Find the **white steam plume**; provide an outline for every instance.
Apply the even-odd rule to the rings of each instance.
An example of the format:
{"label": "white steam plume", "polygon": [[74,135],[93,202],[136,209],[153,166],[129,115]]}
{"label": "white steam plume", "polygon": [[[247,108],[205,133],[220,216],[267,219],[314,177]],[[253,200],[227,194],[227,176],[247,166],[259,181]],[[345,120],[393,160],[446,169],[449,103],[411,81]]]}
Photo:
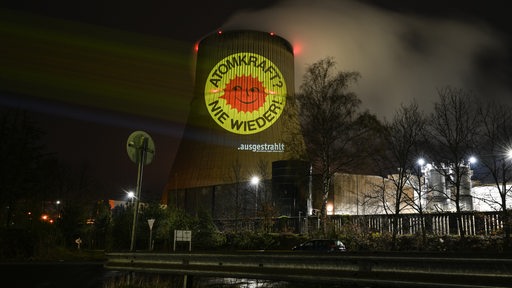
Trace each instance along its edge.
{"label": "white steam plume", "polygon": [[505,50],[497,34],[483,24],[465,22],[453,19],[436,19],[396,13],[384,10],[355,1],[323,0],[319,1],[301,0],[288,0],[265,10],[237,13],[224,24],[223,29],[249,29],[274,32],[286,39],[293,45],[295,52],[295,74],[296,90],[298,92],[306,66],[328,56],[334,57],[339,71],[359,71],[363,77],[353,88],[363,102],[363,107],[383,119],[390,119],[401,103],[408,104],[414,97],[425,112],[431,112],[432,104],[438,100],[436,90],[448,85],[466,89],[484,97],[502,98],[506,90],[477,66],[477,58],[484,51],[489,51],[495,55],[502,55]]}

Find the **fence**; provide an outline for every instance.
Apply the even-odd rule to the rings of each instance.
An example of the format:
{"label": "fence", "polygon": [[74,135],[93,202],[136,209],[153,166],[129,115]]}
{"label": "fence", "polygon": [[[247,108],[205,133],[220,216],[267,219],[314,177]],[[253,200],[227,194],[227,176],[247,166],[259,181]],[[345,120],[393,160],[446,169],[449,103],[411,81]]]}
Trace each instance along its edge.
{"label": "fence", "polygon": [[[456,213],[430,213],[428,214],[410,214],[388,215],[383,214],[375,215],[329,215],[327,219],[329,223],[336,231],[340,231],[344,225],[356,225],[371,232],[391,233],[393,228],[392,222],[395,218],[397,222],[397,230],[399,235],[418,234],[424,229],[427,234],[443,236],[444,235],[459,235],[460,232]],[[217,219],[215,222],[221,231],[254,230],[259,229],[268,232],[291,232],[304,234],[309,233],[313,233],[321,229],[321,224],[320,220],[317,216],[301,217],[293,217],[281,216],[281,217],[265,219],[261,218],[229,219]],[[503,225],[503,212],[494,211],[492,212],[463,212],[461,215],[462,226],[466,235],[490,235],[502,233]]]}

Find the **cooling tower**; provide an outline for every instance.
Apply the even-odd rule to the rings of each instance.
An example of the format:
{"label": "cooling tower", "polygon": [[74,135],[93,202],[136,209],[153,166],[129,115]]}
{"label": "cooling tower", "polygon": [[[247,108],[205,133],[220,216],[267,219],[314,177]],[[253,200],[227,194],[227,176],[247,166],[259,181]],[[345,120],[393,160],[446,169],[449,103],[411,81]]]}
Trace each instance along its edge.
{"label": "cooling tower", "polygon": [[294,58],[291,44],[284,39],[271,33],[244,30],[216,32],[202,39],[197,45],[194,90],[189,115],[180,145],[170,172],[169,179],[162,199],[165,204],[168,199],[173,199],[172,194],[200,187],[213,187],[221,185],[246,182],[254,175],[259,175],[263,178],[270,178],[272,166],[272,162],[296,158],[292,153],[288,143],[292,135],[296,133],[291,115],[290,96],[294,94]]}

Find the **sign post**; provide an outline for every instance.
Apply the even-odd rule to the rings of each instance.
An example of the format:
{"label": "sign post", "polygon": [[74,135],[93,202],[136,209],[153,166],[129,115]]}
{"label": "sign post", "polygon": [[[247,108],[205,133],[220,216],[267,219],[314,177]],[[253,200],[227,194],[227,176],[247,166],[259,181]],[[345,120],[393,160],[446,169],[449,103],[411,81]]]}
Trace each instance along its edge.
{"label": "sign post", "polygon": [[135,203],[133,219],[131,235],[131,240],[130,251],[133,252],[135,248],[136,236],[136,229],[140,203],[140,198],[142,182],[143,170],[143,166],[151,163],[155,152],[155,147],[150,135],[143,131],[134,131],[129,137],[127,141],[127,151],[128,155],[132,161],[138,165],[137,186],[136,188]]}
{"label": "sign post", "polygon": [[174,233],[174,242],[173,251],[177,250],[176,249],[176,242],[180,241],[185,242],[189,242],[189,251],[191,251],[191,241],[192,235],[190,230],[175,230]]}
{"label": "sign post", "polygon": [[153,250],[152,237],[152,231],[153,225],[155,221],[155,219],[149,219],[147,220],[149,227],[150,231],[149,238],[149,251],[152,251]]}

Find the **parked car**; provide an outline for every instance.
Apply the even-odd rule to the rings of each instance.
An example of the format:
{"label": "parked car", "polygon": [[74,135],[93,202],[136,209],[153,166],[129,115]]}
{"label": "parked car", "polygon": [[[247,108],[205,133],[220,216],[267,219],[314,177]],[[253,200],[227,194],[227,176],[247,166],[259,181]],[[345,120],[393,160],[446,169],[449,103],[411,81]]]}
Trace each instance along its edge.
{"label": "parked car", "polygon": [[297,251],[310,251],[315,252],[313,251],[322,252],[342,252],[346,251],[346,248],[342,241],[333,239],[312,239],[314,240],[309,240],[302,243],[292,248],[292,250]]}

